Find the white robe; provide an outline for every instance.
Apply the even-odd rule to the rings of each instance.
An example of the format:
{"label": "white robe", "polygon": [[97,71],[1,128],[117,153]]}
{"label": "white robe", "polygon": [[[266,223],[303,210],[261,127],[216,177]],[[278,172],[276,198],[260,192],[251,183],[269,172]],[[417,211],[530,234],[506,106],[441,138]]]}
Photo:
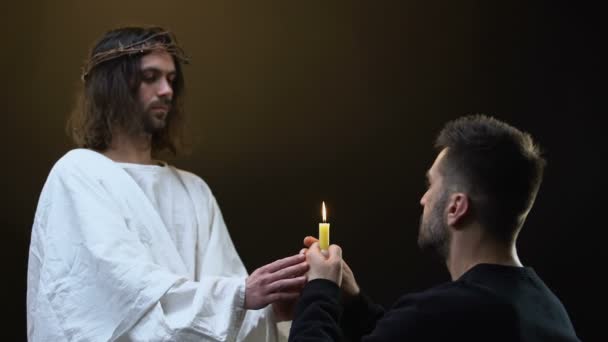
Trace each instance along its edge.
{"label": "white robe", "polygon": [[[69,152],[57,162],[51,171],[41,194],[33,225],[28,264],[27,315],[28,340],[36,341],[273,341],[278,338],[271,307],[256,311],[244,309],[244,289],[247,272],[234,247],[215,199],[204,181],[190,173],[167,166],[165,172],[173,172],[176,179],[184,184],[182,198],[187,194],[191,206],[182,210],[196,213],[193,217],[184,217],[181,225],[167,226],[158,211],[163,210],[121,165],[94,151],[79,149]],[[175,226],[185,230],[176,238]]]}

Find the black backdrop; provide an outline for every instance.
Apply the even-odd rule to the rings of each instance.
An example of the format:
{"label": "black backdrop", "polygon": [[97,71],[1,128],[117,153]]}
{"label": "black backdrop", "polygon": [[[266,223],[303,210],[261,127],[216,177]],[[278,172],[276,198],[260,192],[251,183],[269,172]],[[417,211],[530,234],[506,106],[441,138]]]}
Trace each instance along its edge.
{"label": "black backdrop", "polygon": [[544,148],[549,164],[539,196],[519,240],[521,261],[534,268],[565,303],[580,337],[588,341],[600,336],[600,317],[593,313],[599,286],[601,238],[605,227],[600,206],[606,186],[601,94],[607,90],[600,76],[600,49],[605,40],[599,24],[599,9],[565,2],[409,1],[258,1],[254,2],[196,1],[108,1],[98,2],[52,1],[12,4],[3,12],[2,94],[4,114],[2,141],[5,163],[0,177],[5,203],[2,217],[5,236],[3,290],[10,324],[5,329],[13,341],[25,339],[25,301],[27,254],[31,225],[39,192],[53,163],[71,147],[63,127],[79,83],[79,69],[92,42],[107,29],[120,25],[158,24],[172,29],[194,62],[186,68],[188,111],[195,144],[193,154],[168,160],[206,179],[219,201],[236,247],[249,270],[298,251],[303,236],[316,233],[322,200],[327,202],[333,242],[340,244],[362,288],[386,306],[404,292],[420,290],[449,279],[443,264],[416,249],[416,235],[421,209],[418,202],[424,188],[424,173],[435,157],[431,142],[444,122],[467,113],[489,113],[532,133]]}

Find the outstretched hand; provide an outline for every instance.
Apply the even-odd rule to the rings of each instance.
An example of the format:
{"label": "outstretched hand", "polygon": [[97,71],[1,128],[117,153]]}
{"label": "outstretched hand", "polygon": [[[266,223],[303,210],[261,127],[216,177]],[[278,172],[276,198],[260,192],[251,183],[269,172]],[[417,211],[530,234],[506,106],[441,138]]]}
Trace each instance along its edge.
{"label": "outstretched hand", "polygon": [[305,256],[300,254],[281,259],[256,269],[246,280],[245,301],[244,309],[260,309],[274,302],[295,300],[299,295],[302,288],[306,281],[305,273],[308,271],[308,265],[305,261]]}

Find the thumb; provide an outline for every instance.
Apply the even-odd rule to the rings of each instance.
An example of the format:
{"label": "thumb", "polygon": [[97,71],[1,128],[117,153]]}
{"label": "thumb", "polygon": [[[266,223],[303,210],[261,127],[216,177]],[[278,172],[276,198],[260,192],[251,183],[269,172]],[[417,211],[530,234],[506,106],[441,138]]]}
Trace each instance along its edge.
{"label": "thumb", "polygon": [[329,259],[332,260],[341,260],[342,256],[342,250],[340,246],[333,244],[331,245],[330,245],[328,249],[329,255]]}
{"label": "thumb", "polygon": [[321,250],[318,242],[314,242],[310,247],[308,250],[308,254],[306,252],[307,258],[312,258],[313,260],[317,260],[326,259],[327,257],[327,251],[325,250]]}
{"label": "thumb", "polygon": [[306,236],[303,241],[303,243],[306,247],[310,247],[313,243],[318,241],[319,240],[314,237],[310,236]]}

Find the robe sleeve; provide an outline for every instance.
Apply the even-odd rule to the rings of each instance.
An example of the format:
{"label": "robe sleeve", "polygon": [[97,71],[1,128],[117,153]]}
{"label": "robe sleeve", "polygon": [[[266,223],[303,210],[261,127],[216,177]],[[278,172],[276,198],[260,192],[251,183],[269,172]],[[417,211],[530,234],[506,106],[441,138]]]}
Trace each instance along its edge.
{"label": "robe sleeve", "polygon": [[[247,271],[238,254],[231,238],[218,203],[208,186],[202,179],[195,176],[195,181],[193,187],[200,191],[200,196],[203,200],[194,202],[202,205],[197,211],[200,225],[198,243],[200,249],[197,258],[197,277],[204,278],[210,275],[216,276],[233,277],[237,276],[246,277]],[[271,306],[258,310],[246,310],[240,327],[235,324],[237,336],[235,341],[276,341],[279,337],[275,318]]]}
{"label": "robe sleeve", "polygon": [[[277,329],[273,312],[270,306],[260,310],[244,310],[244,287],[247,271],[238,254],[230,236],[217,201],[204,181],[195,176],[194,182],[186,180],[184,183],[194,200],[199,222],[196,275],[196,279],[202,284],[213,284],[215,279],[239,279],[241,286],[233,293],[227,292],[220,286],[209,286],[199,294],[205,295],[203,304],[207,305],[205,313],[197,324],[210,330],[205,341],[264,341],[271,342],[277,340]],[[149,333],[155,328],[161,328],[166,309],[162,311],[160,303],[145,316],[142,324],[138,324],[129,335],[131,339],[142,340],[155,339],[157,335]],[[196,335],[189,331],[183,329],[173,338],[180,341],[200,338],[200,335]],[[176,289],[170,289],[169,294],[177,296],[194,297],[192,288]],[[173,326],[184,326],[188,319],[178,314],[181,310],[177,309]],[[223,304],[227,296],[234,298],[235,302],[230,305]],[[213,327],[217,331],[210,331]],[[198,189],[189,188],[194,186]],[[189,175],[191,181],[193,176]]]}

